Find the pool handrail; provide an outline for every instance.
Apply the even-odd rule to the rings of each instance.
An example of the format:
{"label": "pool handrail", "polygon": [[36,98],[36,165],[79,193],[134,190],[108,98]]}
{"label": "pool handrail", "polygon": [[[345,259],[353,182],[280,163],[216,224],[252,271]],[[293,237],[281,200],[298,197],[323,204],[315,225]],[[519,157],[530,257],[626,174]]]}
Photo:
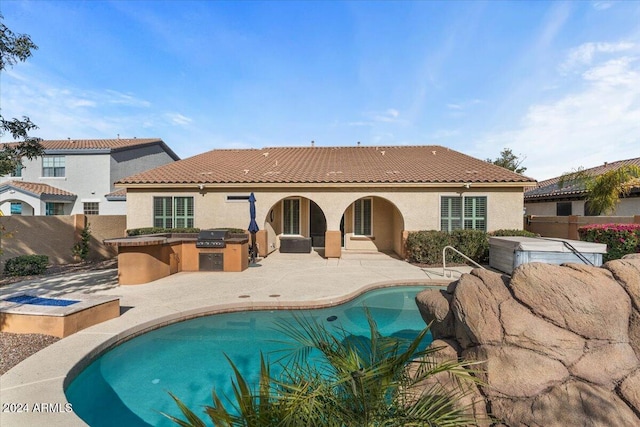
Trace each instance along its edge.
{"label": "pool handrail", "polygon": [[452,246],[445,246],[443,249],[443,253],[442,257],[443,261],[443,277],[446,277],[446,250],[448,249],[452,250],[473,264],[477,267],[484,269],[486,269],[486,268],[476,262]]}

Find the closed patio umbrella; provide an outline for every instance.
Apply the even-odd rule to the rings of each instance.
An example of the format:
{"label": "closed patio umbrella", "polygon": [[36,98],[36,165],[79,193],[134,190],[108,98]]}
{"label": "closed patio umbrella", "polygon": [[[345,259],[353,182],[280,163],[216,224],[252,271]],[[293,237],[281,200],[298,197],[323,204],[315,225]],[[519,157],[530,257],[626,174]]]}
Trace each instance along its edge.
{"label": "closed patio umbrella", "polygon": [[248,229],[251,235],[251,263],[255,262],[256,256],[256,233],[260,230],[256,222],[256,210],[255,205],[256,199],[253,192],[249,196],[250,221]]}

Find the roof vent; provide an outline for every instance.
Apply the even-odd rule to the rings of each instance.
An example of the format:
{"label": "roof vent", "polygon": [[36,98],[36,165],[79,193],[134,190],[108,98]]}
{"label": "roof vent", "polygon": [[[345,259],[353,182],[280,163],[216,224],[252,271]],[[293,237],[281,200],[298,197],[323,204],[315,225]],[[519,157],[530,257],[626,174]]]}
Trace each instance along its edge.
{"label": "roof vent", "polygon": [[382,151],[379,152],[384,156],[385,155],[385,151],[384,150]]}
{"label": "roof vent", "polygon": [[311,146],[312,148],[315,147],[315,142],[313,139],[311,142]]}
{"label": "roof vent", "polygon": [[270,153],[267,152],[263,153],[263,156],[266,158],[269,154]]}
{"label": "roof vent", "polygon": [[436,151],[434,149],[432,152],[433,155],[436,155]]}
{"label": "roof vent", "polygon": [[361,142],[359,141],[357,141],[357,146],[360,146],[361,144]]}

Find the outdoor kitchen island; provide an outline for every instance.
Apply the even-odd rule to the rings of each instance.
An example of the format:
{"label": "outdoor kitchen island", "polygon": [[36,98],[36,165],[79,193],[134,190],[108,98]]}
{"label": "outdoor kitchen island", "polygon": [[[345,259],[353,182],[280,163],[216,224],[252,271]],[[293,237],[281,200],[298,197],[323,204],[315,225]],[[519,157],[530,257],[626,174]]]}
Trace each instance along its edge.
{"label": "outdoor kitchen island", "polygon": [[110,239],[103,241],[107,245],[118,247],[118,280],[120,285],[131,285],[147,283],[183,271],[208,271],[239,272],[248,269],[248,236],[235,234],[214,232],[210,230],[204,230],[199,235],[184,233],[167,233]]}

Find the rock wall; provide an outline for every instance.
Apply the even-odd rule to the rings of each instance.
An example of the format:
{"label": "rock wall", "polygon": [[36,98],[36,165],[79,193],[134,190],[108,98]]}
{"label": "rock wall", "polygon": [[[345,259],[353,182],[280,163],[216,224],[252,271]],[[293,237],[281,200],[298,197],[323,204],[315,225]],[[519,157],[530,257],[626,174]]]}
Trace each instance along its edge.
{"label": "rock wall", "polygon": [[484,424],[499,424],[511,426],[640,426],[640,254],[607,263],[601,268],[576,264],[554,265],[538,263],[524,264],[515,269],[511,277],[477,268],[450,285],[447,290],[425,290],[415,298],[425,323],[430,324],[435,346],[443,347],[442,354],[454,354],[466,360],[481,361],[479,376],[483,383],[479,388],[488,412],[495,420]]}

